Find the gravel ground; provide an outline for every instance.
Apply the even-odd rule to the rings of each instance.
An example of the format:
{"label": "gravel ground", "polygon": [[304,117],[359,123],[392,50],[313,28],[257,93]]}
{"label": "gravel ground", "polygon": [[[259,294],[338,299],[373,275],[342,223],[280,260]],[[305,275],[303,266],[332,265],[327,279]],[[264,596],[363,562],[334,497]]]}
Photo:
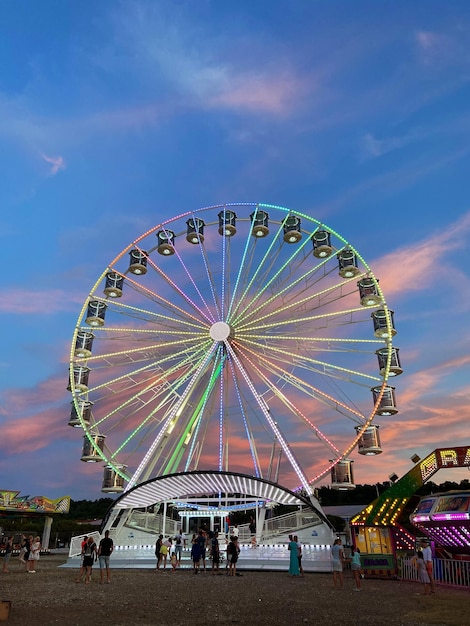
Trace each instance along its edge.
{"label": "gravel ground", "polygon": [[238,577],[217,576],[205,573],[195,576],[191,571],[183,570],[173,573],[144,569],[113,570],[111,584],[100,585],[98,568],[95,564],[91,585],[74,583],[77,571],[57,567],[65,561],[64,555],[47,555],[39,561],[36,574],[29,574],[19,568],[17,558],[12,561],[9,574],[0,574],[0,599],[12,601],[8,626],[36,625],[45,626],[61,623],[67,626],[124,626],[169,625],[256,624],[273,626],[287,624],[291,626],[310,624],[318,626],[364,625],[369,626],[465,626],[470,614],[470,595],[468,591],[438,587],[435,595],[424,598],[420,584],[385,580],[364,580],[361,593],[354,592],[351,574],[346,573],[344,590],[333,591],[331,574],[306,574],[304,578],[293,578],[282,572],[245,572]]}

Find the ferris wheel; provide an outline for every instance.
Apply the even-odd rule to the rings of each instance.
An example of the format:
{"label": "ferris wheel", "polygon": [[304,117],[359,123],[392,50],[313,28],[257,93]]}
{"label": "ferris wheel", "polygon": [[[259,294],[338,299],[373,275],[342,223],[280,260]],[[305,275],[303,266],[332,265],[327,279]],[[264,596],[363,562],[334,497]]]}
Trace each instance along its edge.
{"label": "ferris wheel", "polygon": [[103,492],[120,492],[150,478],[176,472],[211,469],[244,472],[311,492],[311,487],[331,472],[334,487],[354,488],[351,454],[355,448],[364,456],[382,452],[376,416],[393,416],[397,411],[394,388],[387,381],[402,372],[397,349],[391,344],[395,333],[393,313],[387,306],[378,281],[358,251],[334,230],[305,214],[282,207],[255,203],[234,203],[197,209],[163,221],[132,242],[105,267],[83,304],[72,340],[69,377],[72,405],[69,425],[84,429],[82,461],[104,463]]}

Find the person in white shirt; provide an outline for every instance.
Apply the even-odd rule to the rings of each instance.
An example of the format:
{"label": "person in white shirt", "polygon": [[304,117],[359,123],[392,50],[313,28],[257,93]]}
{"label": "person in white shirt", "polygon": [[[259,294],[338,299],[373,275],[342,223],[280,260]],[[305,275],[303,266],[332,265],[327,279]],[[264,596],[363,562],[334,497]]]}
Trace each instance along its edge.
{"label": "person in white shirt", "polygon": [[435,593],[434,584],[433,572],[433,568],[432,551],[428,541],[423,539],[421,542],[421,546],[423,554],[423,557],[428,575],[430,580],[431,593]]}

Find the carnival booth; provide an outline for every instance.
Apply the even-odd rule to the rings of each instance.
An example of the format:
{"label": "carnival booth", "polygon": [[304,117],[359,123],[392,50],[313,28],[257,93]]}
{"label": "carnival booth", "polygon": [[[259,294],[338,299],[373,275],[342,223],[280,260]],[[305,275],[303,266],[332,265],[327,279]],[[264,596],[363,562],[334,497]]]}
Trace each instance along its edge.
{"label": "carnival booth", "polygon": [[[360,549],[363,568],[368,576],[394,577],[399,575],[400,558],[416,550],[416,536],[403,527],[404,515],[415,492],[440,469],[470,466],[470,447],[438,448],[422,460],[416,454],[412,459],[415,463],[414,467],[400,479],[394,474],[390,478],[393,484],[373,502],[351,519],[351,532],[353,543]],[[456,554],[470,554],[470,492],[454,492],[422,498],[414,509],[410,519],[417,531],[416,535],[430,536],[437,548]]]}

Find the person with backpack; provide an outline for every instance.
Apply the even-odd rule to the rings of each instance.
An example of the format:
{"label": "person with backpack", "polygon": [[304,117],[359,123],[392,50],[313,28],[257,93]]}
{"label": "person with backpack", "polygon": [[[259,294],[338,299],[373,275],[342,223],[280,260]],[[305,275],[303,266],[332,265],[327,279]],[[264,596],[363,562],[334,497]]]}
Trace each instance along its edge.
{"label": "person with backpack", "polygon": [[84,547],[83,558],[83,566],[85,570],[85,584],[89,584],[91,576],[93,564],[97,558],[97,547],[94,541],[92,536],[89,536],[87,542]]}
{"label": "person with backpack", "polygon": [[181,562],[182,553],[183,547],[183,537],[181,529],[179,529],[177,534],[175,537],[175,549],[174,549],[178,563],[179,565]]}

